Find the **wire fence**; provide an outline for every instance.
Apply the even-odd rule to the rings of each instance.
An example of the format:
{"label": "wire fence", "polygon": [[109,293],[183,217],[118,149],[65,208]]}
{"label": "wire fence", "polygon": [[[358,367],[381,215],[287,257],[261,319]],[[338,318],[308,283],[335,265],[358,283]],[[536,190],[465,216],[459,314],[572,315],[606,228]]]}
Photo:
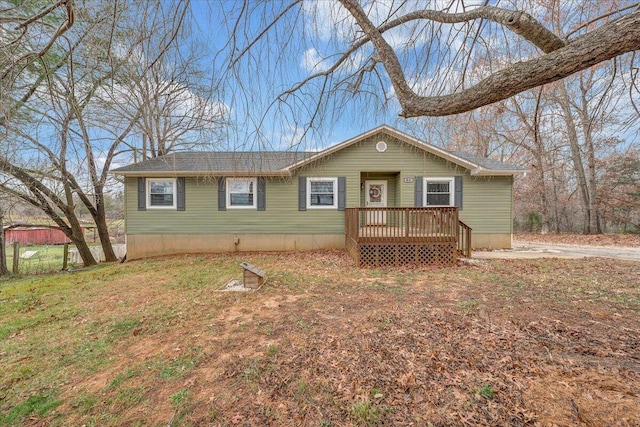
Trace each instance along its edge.
{"label": "wire fence", "polygon": [[[16,241],[6,247],[6,257],[8,266],[12,273],[25,275],[42,274],[82,267],[82,261],[75,246],[69,243],[63,244],[35,245],[21,245]],[[102,249],[98,246],[92,246],[91,251],[97,261],[103,261]],[[117,257],[122,257],[124,254],[124,245],[120,244],[113,244]]]}

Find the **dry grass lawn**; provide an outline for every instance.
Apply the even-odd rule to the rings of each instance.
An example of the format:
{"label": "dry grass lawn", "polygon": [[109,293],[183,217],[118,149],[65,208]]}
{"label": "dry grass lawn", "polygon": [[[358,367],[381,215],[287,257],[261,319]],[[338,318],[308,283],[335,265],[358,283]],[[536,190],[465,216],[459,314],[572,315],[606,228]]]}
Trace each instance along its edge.
{"label": "dry grass lawn", "polygon": [[[640,426],[640,263],[599,259],[569,260],[494,260],[449,268],[390,270],[357,269],[342,251],[287,254],[255,254],[169,257],[104,266],[71,274],[0,281],[0,425],[50,426],[374,426],[378,425],[427,426],[574,426]],[[254,293],[223,293],[215,291],[230,279],[240,277],[240,261],[252,262],[269,272],[268,283]]]}

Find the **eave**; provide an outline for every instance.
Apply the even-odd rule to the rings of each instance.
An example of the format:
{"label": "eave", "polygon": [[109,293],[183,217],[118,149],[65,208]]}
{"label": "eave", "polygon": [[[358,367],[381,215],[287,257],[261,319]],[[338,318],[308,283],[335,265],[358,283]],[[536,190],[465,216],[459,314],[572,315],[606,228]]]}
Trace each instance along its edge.
{"label": "eave", "polygon": [[473,176],[510,176],[522,174],[526,174],[529,170],[521,169],[514,170],[500,169],[489,169],[481,167],[478,167],[471,170],[470,175]]}
{"label": "eave", "polygon": [[166,177],[251,177],[255,176],[266,177],[291,177],[291,171],[282,169],[275,171],[240,171],[236,170],[232,171],[180,171],[176,170],[158,171],[112,171],[111,174],[129,177],[153,177],[157,178]]}

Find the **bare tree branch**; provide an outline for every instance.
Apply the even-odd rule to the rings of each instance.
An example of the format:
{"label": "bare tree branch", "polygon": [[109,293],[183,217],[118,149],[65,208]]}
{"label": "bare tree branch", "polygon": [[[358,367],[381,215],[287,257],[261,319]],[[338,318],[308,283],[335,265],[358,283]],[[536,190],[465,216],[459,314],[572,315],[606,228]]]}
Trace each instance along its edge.
{"label": "bare tree branch", "polygon": [[[393,21],[390,25],[396,26],[416,20],[426,20],[449,24],[462,23],[480,19],[485,19],[502,25],[547,53],[554,51],[566,45],[566,42],[548,29],[528,13],[489,6],[484,6],[460,13],[453,13],[431,10],[420,10],[408,13]],[[354,2],[350,0],[341,1],[353,15],[353,11],[346,5]]]}
{"label": "bare tree branch", "polygon": [[395,52],[368,17],[358,2],[354,0],[340,0],[372,42],[393,84],[397,96],[402,108],[401,116],[405,118],[423,116],[443,116],[467,111],[505,99],[526,90],[559,80],[591,66],[631,51],[640,49],[640,10],[630,13],[569,42],[564,46],[535,59],[516,63],[498,71],[469,88],[456,93],[443,96],[420,96],[409,86],[401,64]]}
{"label": "bare tree branch", "polygon": [[73,4],[73,0],[61,0],[32,17],[21,23],[15,28],[22,30],[22,37],[25,33],[28,26],[51,13],[56,9],[64,5],[66,12],[67,18],[52,35],[46,45],[37,52],[27,52],[20,57],[13,61],[13,66],[9,66],[0,77],[0,79],[5,79],[11,73],[15,73],[15,67],[20,67],[24,68],[27,64],[18,65],[31,58],[44,56],[59,38],[72,27],[75,19]]}

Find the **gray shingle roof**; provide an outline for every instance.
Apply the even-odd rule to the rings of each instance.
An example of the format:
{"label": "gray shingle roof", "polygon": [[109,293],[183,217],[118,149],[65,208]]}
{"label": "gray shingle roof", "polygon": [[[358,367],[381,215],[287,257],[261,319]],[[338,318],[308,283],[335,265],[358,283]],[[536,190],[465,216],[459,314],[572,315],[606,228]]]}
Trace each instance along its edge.
{"label": "gray shingle roof", "polygon": [[115,173],[156,172],[170,172],[213,173],[227,172],[240,173],[244,172],[257,173],[277,173],[292,164],[305,159],[316,153],[300,152],[178,152],[147,160],[112,170]]}
{"label": "gray shingle roof", "polygon": [[471,175],[507,175],[526,171],[526,169],[499,161],[486,158],[458,151],[447,151],[416,139],[386,125],[383,125],[370,131],[320,152],[247,151],[239,152],[178,152],[111,170],[116,174],[145,176],[168,174],[181,175],[255,175],[288,176],[296,168],[340,150],[354,143],[379,132],[384,133],[421,148],[445,159],[471,169]]}
{"label": "gray shingle roof", "polygon": [[527,169],[517,166],[516,166],[499,161],[463,152],[457,151],[448,151],[453,155],[464,159],[472,163],[474,163],[486,169],[499,170],[521,170],[523,171]]}

